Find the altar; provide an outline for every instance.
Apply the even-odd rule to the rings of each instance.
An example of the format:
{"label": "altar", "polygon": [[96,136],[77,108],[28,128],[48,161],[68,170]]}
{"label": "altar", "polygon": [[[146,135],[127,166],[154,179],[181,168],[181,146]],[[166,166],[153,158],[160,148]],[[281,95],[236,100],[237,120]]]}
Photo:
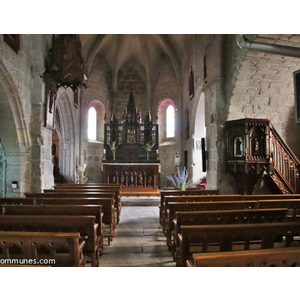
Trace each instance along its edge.
{"label": "altar", "polygon": [[159,188],[160,176],[160,163],[117,163],[103,163],[103,177],[106,183],[116,183],[120,184],[124,187],[137,187],[139,188],[144,187],[148,187]]}
{"label": "altar", "polygon": [[159,159],[158,146],[158,126],[155,119],[153,122],[150,109],[143,120],[135,104],[132,91],[131,91],[127,107],[123,113],[121,122],[113,112],[109,121],[105,123],[104,130],[104,152],[102,164],[103,180],[104,183],[116,183],[120,184],[125,188],[134,188],[136,189],[147,188],[159,189],[160,185],[160,173],[161,167]]}

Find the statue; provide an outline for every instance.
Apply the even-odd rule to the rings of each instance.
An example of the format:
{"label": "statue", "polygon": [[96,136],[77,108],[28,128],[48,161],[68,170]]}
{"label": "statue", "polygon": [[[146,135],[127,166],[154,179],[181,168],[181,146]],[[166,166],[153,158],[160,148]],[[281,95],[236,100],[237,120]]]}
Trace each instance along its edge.
{"label": "statue", "polygon": [[139,181],[139,186],[143,186],[144,185],[143,182],[143,175],[141,171],[139,174],[139,178],[138,183]]}
{"label": "statue", "polygon": [[85,184],[88,179],[85,175],[86,167],[87,167],[86,163],[82,163],[84,164],[82,166],[78,165],[77,164],[76,169],[79,179],[78,178],[79,184]]}

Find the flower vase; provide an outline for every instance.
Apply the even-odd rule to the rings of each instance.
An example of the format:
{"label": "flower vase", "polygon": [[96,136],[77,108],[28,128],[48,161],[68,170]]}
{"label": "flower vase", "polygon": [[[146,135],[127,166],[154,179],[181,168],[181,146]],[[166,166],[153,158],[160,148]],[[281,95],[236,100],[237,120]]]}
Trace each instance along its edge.
{"label": "flower vase", "polygon": [[113,153],[113,160],[115,160],[115,153]]}
{"label": "flower vase", "polygon": [[147,152],[147,160],[149,160],[149,152]]}

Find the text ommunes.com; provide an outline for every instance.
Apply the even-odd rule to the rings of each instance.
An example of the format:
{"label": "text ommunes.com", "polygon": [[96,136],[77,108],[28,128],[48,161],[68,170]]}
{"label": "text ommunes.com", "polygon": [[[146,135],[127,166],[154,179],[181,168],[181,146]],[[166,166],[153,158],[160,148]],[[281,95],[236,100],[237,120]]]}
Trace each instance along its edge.
{"label": "text ommunes.com", "polygon": [[0,259],[0,264],[3,265],[12,265],[10,264],[17,265],[51,265],[55,264],[55,259]]}

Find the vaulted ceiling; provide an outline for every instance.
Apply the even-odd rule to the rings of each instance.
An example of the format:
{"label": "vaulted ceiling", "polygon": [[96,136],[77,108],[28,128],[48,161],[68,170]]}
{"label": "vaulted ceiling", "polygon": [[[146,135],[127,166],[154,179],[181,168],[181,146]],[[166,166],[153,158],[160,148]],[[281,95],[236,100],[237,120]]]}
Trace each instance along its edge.
{"label": "vaulted ceiling", "polygon": [[80,36],[82,47],[82,52],[87,68],[88,73],[92,72],[93,63],[98,55],[105,59],[113,73],[118,74],[119,70],[130,61],[133,61],[143,68],[148,76],[150,77],[162,57],[167,57],[177,77],[179,76],[186,35],[178,34],[123,34],[81,34]]}

